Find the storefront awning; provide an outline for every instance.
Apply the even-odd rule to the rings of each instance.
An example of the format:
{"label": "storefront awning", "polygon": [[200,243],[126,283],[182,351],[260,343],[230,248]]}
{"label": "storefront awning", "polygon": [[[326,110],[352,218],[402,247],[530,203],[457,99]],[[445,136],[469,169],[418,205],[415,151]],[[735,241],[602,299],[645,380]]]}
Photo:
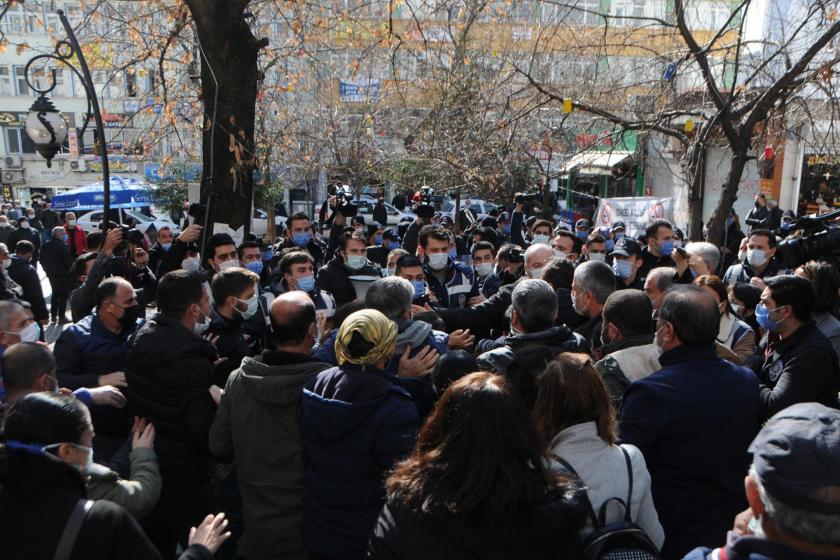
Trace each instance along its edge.
{"label": "storefront awning", "polygon": [[607,152],[587,151],[578,154],[569,159],[563,166],[561,173],[568,173],[573,171],[580,175],[599,175],[610,172],[614,167],[619,166],[634,158],[634,153],[627,151],[613,151]]}

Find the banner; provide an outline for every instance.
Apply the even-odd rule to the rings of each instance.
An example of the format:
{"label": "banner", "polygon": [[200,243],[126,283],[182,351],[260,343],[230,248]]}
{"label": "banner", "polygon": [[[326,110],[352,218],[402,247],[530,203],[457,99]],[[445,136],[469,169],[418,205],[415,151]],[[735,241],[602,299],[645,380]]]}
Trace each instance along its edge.
{"label": "banner", "polygon": [[643,232],[648,224],[657,219],[672,220],[672,198],[642,197],[629,197],[625,198],[601,198],[593,221],[595,228],[603,226],[611,227],[617,220],[625,223],[627,235],[633,237]]}
{"label": "banner", "polygon": [[341,102],[360,103],[364,103],[370,101],[375,101],[379,98],[380,79],[357,78],[352,81],[347,81],[339,80],[339,98]]}

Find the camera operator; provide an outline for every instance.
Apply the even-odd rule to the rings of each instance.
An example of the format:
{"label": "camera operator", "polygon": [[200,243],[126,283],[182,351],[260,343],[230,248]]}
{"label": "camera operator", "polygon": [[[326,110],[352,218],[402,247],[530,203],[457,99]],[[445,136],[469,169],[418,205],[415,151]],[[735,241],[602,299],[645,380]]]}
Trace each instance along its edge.
{"label": "camera operator", "polygon": [[82,285],[73,291],[68,298],[73,322],[77,322],[89,314],[95,306],[96,291],[100,283],[111,274],[111,261],[116,249],[123,243],[123,231],[119,228],[109,229],[105,236],[101,247]]}
{"label": "camera operator", "polygon": [[524,249],[527,249],[531,243],[546,243],[550,245],[553,237],[551,222],[544,220],[535,220],[532,230],[534,234],[526,240],[523,236],[523,225],[525,204],[531,204],[539,199],[539,195],[533,194],[515,193],[515,206],[511,216],[510,237],[511,242],[518,245]]}
{"label": "camera operator", "polygon": [[415,196],[417,202],[413,205],[412,209],[416,215],[416,219],[409,225],[403,237],[403,242],[402,246],[409,254],[413,255],[417,254],[419,233],[422,228],[431,224],[434,216],[434,208],[431,204],[432,189],[428,187],[424,187]]}
{"label": "camera operator", "polygon": [[129,275],[128,279],[132,286],[136,291],[139,304],[144,311],[147,305],[155,300],[158,282],[157,278],[150,268],[149,264],[150,260],[150,254],[141,246],[135,246],[130,253]]}
{"label": "camera operator", "polygon": [[168,272],[182,268],[183,261],[189,257],[188,252],[189,247],[197,242],[201,236],[202,226],[197,224],[192,224],[185,228],[172,243],[168,250],[162,253],[160,256],[155,273],[157,278],[160,278]]}
{"label": "camera operator", "polygon": [[[291,248],[306,250],[314,259],[316,268],[323,266],[325,259],[326,248],[322,242],[313,236],[309,218],[304,212],[298,212],[291,215],[286,222],[286,228],[283,239],[277,249],[277,253],[281,253],[284,249],[293,249]],[[328,202],[329,201],[325,201],[325,206]]]}

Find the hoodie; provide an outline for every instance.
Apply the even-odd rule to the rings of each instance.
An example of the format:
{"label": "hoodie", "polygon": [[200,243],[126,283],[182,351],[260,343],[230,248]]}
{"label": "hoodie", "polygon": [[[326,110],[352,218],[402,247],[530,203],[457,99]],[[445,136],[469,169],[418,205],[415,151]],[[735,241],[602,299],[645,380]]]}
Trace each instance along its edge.
{"label": "hoodie", "polygon": [[588,348],[585,339],[580,335],[573,332],[565,326],[555,326],[543,331],[506,337],[504,346],[485,352],[478,357],[478,366],[484,370],[503,373],[509,364],[514,360],[516,352],[528,347],[536,345],[545,345],[562,352],[587,352]]}

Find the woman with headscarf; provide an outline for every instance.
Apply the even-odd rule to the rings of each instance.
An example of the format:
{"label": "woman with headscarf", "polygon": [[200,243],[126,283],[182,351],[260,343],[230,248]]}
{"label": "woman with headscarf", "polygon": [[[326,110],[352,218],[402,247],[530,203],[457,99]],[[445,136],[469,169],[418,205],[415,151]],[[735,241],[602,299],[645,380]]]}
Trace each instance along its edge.
{"label": "woman with headscarf", "polygon": [[383,370],[396,349],[397,326],[377,310],[365,309],[349,315],[341,325],[334,343],[339,366],[324,371],[311,380],[304,389],[300,422],[304,463],[304,540],[311,559],[335,558],[350,559],[365,557],[368,539],[384,500],[383,480],[386,472],[412,450],[419,425],[417,406],[408,392],[394,383],[392,376]]}

